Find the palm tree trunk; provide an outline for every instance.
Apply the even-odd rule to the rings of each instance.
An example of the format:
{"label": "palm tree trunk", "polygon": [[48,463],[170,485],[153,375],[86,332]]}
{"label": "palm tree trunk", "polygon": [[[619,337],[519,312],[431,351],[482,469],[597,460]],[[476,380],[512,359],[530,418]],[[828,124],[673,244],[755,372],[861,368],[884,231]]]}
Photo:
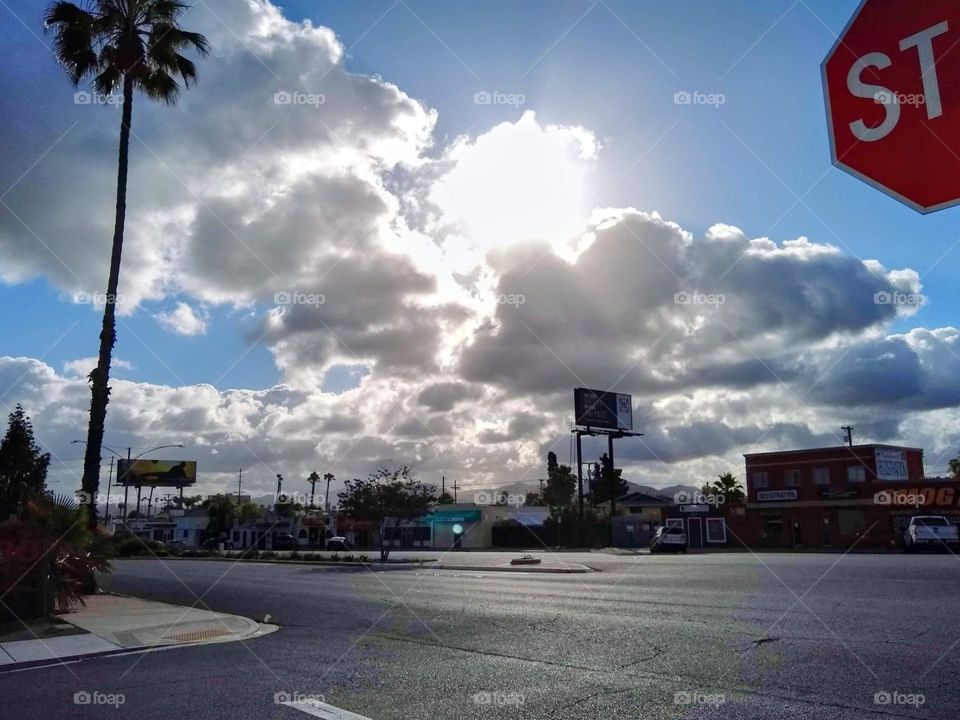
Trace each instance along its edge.
{"label": "palm tree trunk", "polygon": [[96,497],[99,487],[100,458],[110,391],[108,386],[112,352],[116,337],[115,326],[115,310],[119,281],[125,221],[130,127],[132,118],[133,80],[131,76],[125,76],[123,86],[123,104],[119,148],[115,225],[112,248],[97,367],[90,373],[91,394],[90,417],[81,486],[85,494],[84,499],[88,506],[88,518],[91,529],[96,529]]}

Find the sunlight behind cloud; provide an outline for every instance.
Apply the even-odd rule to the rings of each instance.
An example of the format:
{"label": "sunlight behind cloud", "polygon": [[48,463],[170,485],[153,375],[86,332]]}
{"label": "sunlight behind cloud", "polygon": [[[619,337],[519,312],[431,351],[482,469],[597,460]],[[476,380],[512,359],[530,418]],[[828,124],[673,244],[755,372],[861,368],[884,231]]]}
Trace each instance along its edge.
{"label": "sunlight behind cloud", "polygon": [[525,113],[516,123],[504,122],[473,140],[465,137],[457,140],[446,155],[455,165],[434,187],[430,197],[441,209],[446,220],[457,225],[463,236],[448,239],[445,246],[451,261],[464,270],[479,262],[487,251],[527,240],[547,240],[559,253],[582,224],[587,211],[585,193],[588,177],[599,146],[593,134],[582,127],[541,125],[532,111]]}

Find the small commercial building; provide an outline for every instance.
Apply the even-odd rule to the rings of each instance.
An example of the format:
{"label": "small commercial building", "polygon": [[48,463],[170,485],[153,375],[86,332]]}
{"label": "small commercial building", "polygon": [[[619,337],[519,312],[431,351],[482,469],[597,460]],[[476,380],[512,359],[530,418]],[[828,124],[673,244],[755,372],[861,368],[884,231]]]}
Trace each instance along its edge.
{"label": "small commercial building", "polygon": [[613,520],[614,545],[618,547],[647,547],[657,528],[662,525],[681,527],[686,532],[689,550],[698,550],[740,545],[737,539],[744,515],[744,505],[728,503],[714,503],[713,499],[691,494],[690,502],[677,502],[667,497],[635,491],[618,499],[618,506],[626,509],[627,514],[616,516]]}
{"label": "small commercial building", "polygon": [[744,542],[751,547],[790,548],[887,548],[901,546],[903,531],[912,516],[918,514],[937,514],[960,520],[957,503],[960,498],[960,483],[956,480],[924,477],[923,449],[881,444],[858,445],[746,454],[745,458],[747,502],[743,528]]}
{"label": "small commercial building", "polygon": [[[494,547],[494,530],[505,525],[513,525],[523,530],[530,530],[515,534],[526,539],[531,547],[542,546],[535,529],[542,526],[549,516],[549,508],[538,506],[480,505],[471,503],[437,505],[422,517],[388,526],[384,530],[384,542],[397,549],[476,549]],[[340,516],[337,521],[339,533],[345,536],[348,546],[360,548],[376,548],[378,530],[373,523]]]}

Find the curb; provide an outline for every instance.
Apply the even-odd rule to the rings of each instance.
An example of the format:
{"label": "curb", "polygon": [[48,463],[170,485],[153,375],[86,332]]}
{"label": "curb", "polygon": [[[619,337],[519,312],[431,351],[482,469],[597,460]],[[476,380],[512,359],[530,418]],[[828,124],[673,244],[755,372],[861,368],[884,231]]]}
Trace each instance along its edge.
{"label": "curb", "polygon": [[168,560],[248,563],[279,564],[288,564],[312,566],[337,567],[393,568],[402,569],[411,569],[424,567],[437,561],[433,559],[426,559],[414,562],[391,562],[383,563],[377,562],[339,561],[324,561],[306,560],[241,558],[233,557],[190,557],[168,556],[166,557],[143,557],[113,558],[117,560],[155,560],[164,561]]}
{"label": "curb", "polygon": [[585,566],[561,568],[551,567],[539,567],[534,565],[516,566],[498,566],[494,567],[482,566],[437,565],[425,569],[482,572],[499,572],[555,574],[583,574],[587,573],[600,572],[599,570]]}
{"label": "curb", "polygon": [[[122,647],[85,653],[11,663],[0,665],[0,674],[42,667],[52,667],[73,662],[110,656],[198,646],[250,640],[279,630],[281,626],[271,623],[262,623],[244,616],[237,616],[242,617],[255,625],[255,630],[243,637],[221,638],[210,640],[202,640]],[[147,598],[112,592],[98,594],[142,600]],[[84,634],[102,637],[86,630]],[[65,622],[73,624],[64,617]],[[169,605],[173,603],[163,603]]]}

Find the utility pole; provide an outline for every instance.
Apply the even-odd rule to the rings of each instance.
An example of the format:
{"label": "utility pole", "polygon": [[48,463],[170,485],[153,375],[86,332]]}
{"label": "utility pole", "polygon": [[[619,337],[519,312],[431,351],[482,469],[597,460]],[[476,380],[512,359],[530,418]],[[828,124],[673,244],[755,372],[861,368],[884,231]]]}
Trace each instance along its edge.
{"label": "utility pole", "polygon": [[853,440],[852,436],[853,426],[845,425],[840,428],[845,432],[847,443],[849,447],[853,447]]}
{"label": "utility pole", "polygon": [[108,477],[108,486],[104,519],[104,523],[106,527],[109,527],[110,511],[110,493],[115,457],[111,454],[110,461],[110,465]]}
{"label": "utility pole", "polygon": [[276,505],[280,502],[282,487],[283,477],[281,473],[277,473],[277,488],[274,506],[276,509]]}
{"label": "utility pole", "polygon": [[454,502],[456,505],[457,501],[457,491],[459,487],[457,483],[456,478],[452,486],[454,491]]}
{"label": "utility pole", "polygon": [[335,479],[335,476],[331,473],[328,472],[323,476],[326,481],[326,488],[324,509],[326,513],[329,513],[329,493],[330,485],[331,481]]}
{"label": "utility pole", "polygon": [[242,476],[242,467],[238,471],[238,484],[237,499],[238,507],[241,502]]}

